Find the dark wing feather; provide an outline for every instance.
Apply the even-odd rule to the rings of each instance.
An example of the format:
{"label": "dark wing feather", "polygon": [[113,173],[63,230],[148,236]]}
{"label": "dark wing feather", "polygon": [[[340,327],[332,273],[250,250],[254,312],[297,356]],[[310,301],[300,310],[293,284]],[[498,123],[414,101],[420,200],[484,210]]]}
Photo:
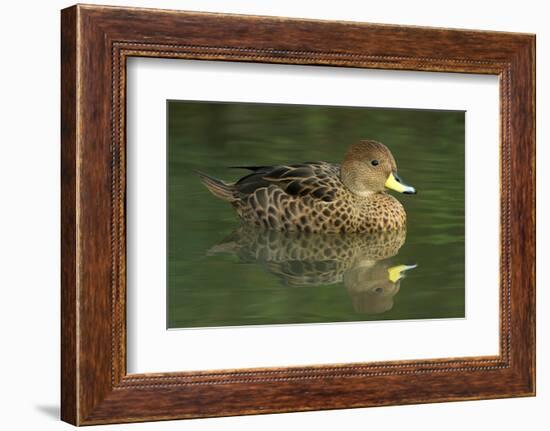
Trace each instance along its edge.
{"label": "dark wing feather", "polygon": [[228,168],[235,169],[243,169],[252,171],[256,171],[260,169],[266,168],[266,166],[231,166]]}
{"label": "dark wing feather", "polygon": [[308,196],[328,202],[333,201],[335,193],[334,186],[334,181],[339,181],[339,165],[322,162],[311,162],[302,164],[270,166],[248,167],[242,167],[254,171],[240,179],[234,184],[235,191],[243,195],[248,195],[253,193],[260,188],[273,186],[278,187],[290,195],[303,197]]}

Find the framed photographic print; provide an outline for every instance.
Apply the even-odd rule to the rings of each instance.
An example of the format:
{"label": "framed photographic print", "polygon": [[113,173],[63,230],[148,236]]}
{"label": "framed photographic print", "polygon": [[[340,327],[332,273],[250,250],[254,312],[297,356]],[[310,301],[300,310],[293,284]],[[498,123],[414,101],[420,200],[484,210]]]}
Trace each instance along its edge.
{"label": "framed photographic print", "polygon": [[535,394],[535,53],[534,35],[81,5],[62,10],[62,420],[81,425],[527,396]]}

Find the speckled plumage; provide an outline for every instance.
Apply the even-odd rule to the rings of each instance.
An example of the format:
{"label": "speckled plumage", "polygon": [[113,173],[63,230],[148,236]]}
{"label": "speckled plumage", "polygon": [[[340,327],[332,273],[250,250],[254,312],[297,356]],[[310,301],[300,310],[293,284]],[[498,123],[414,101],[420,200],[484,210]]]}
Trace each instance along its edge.
{"label": "speckled plumage", "polygon": [[[276,230],[315,232],[355,232],[372,233],[382,231],[402,229],[406,223],[405,209],[397,199],[383,191],[383,186],[388,174],[396,170],[395,161],[386,146],[374,141],[362,141],[350,147],[341,165],[321,161],[287,165],[242,167],[252,171],[234,183],[230,184],[201,173],[201,178],[209,190],[216,196],[230,202],[243,222]],[[372,160],[377,160],[377,166],[370,165]]]}

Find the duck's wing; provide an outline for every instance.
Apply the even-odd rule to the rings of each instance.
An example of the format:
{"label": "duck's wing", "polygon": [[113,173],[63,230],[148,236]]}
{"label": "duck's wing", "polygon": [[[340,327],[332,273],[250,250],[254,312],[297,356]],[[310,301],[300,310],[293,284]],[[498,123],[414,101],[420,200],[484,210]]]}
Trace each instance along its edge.
{"label": "duck's wing", "polygon": [[272,186],[278,187],[291,196],[310,196],[328,202],[333,200],[340,181],[339,176],[340,165],[323,162],[308,162],[300,164],[271,166],[240,166],[239,168],[250,169],[251,173],[243,177],[233,185],[234,189],[240,194],[244,196],[252,194],[257,190],[261,188],[268,188]]}

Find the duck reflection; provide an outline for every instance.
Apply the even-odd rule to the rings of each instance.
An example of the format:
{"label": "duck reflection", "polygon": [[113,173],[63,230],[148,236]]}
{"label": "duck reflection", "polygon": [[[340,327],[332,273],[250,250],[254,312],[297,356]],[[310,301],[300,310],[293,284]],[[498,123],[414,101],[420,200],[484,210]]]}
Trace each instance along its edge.
{"label": "duck reflection", "polygon": [[265,230],[249,226],[241,226],[224,240],[210,249],[208,255],[229,254],[237,256],[242,263],[256,263],[265,267],[267,271],[278,277],[285,285],[301,287],[343,283],[350,297],[356,312],[368,314],[377,314],[390,310],[393,306],[393,297],[399,292],[401,281],[407,271],[413,269],[416,265],[395,262],[394,258],[406,240],[406,230],[385,232],[373,234],[329,234]]}

